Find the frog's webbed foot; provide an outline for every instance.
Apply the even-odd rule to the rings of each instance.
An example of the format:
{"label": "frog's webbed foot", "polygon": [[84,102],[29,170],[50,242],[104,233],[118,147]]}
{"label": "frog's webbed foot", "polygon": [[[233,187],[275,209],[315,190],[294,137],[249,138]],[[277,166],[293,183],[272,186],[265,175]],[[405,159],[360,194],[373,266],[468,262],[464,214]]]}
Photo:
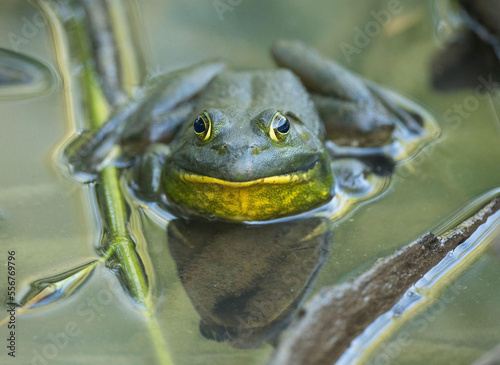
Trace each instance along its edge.
{"label": "frog's webbed foot", "polygon": [[[390,176],[394,172],[395,164],[394,160],[390,157],[378,154],[373,154],[369,155],[367,154],[363,156],[355,156],[355,160],[362,164],[363,164],[365,173],[372,173],[376,175],[381,177]],[[354,157],[350,155],[338,155],[336,154],[333,160],[334,166],[337,162],[343,164],[347,161],[351,161]]]}
{"label": "frog's webbed foot", "polygon": [[130,156],[139,154],[152,142],[162,142],[167,143],[172,139],[181,124],[193,110],[193,100],[202,88],[206,86],[212,79],[226,67],[225,63],[217,60],[199,64],[179,71],[159,76],[153,79],[145,85],[144,92],[124,106],[114,111],[108,121],[98,130],[83,133],[80,137],[71,142],[65,150],[64,154],[72,172],[85,176],[91,176],[99,172],[106,163],[115,147],[123,147],[120,161],[124,164],[130,162]]}
{"label": "frog's webbed foot", "polygon": [[373,187],[367,179],[368,174],[371,172],[367,165],[357,159],[348,158],[332,162],[332,169],[336,179],[336,191],[340,190],[346,192],[362,196],[367,194]]}
{"label": "frog's webbed foot", "polygon": [[92,131],[85,130],[77,137],[71,141],[64,150],[64,157],[73,175],[77,175],[79,180],[88,181],[93,179],[95,174],[102,169],[106,159],[111,156],[111,152],[117,150],[113,148],[117,146],[123,132],[123,128],[133,111],[137,107],[136,103],[130,103],[125,107],[115,111],[111,117],[100,129]]}
{"label": "frog's webbed foot", "polygon": [[395,133],[417,135],[423,132],[419,117],[410,113],[392,101],[386,92],[376,85],[359,77],[332,61],[324,58],[314,50],[299,42],[285,41],[278,41],[272,49],[273,56],[278,65],[289,69],[297,75],[305,86],[311,93],[321,118],[324,121],[328,139],[333,140],[336,145],[350,148],[342,150],[344,154],[351,153],[355,155],[364,154],[364,148],[378,148],[379,153],[383,153],[381,147],[390,144],[395,138]]}

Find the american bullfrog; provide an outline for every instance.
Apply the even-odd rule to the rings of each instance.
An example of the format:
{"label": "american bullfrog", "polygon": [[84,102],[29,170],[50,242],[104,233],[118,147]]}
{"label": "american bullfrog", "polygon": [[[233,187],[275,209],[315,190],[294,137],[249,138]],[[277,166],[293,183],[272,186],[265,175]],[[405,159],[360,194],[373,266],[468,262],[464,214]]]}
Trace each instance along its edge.
{"label": "american bullfrog", "polygon": [[[113,146],[120,145],[123,152],[119,161],[134,165],[132,185],[141,197],[147,200],[166,198],[168,206],[183,215],[209,217],[235,221],[263,221],[307,211],[330,201],[335,193],[336,177],[332,161],[340,158],[382,156],[382,162],[401,158],[406,141],[419,140],[426,135],[426,120],[413,104],[370,82],[362,79],[299,42],[279,41],[273,47],[272,56],[281,69],[260,71],[230,71],[222,61],[205,62],[176,72],[156,77],[132,100],[114,113],[107,124],[98,132],[89,134],[69,146],[66,154],[71,166],[77,171],[91,173],[100,169]],[[376,170],[381,165],[365,164],[364,173]]]}

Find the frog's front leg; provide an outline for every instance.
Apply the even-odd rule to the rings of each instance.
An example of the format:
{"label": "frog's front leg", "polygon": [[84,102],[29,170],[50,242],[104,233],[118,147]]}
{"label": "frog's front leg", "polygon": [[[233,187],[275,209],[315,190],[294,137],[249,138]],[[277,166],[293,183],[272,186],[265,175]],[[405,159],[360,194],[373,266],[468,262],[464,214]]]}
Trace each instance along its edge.
{"label": "frog's front leg", "polygon": [[[394,138],[394,131],[398,128],[403,128],[409,133],[416,134],[421,133],[422,129],[416,118],[390,100],[381,88],[370,82],[364,80],[332,61],[324,58],[314,50],[299,42],[289,41],[278,41],[272,49],[273,56],[278,65],[289,69],[296,74],[311,93],[319,113],[325,124],[328,138],[332,140],[339,146],[362,147],[380,147],[391,143]],[[355,151],[352,147],[349,151]]]}
{"label": "frog's front leg", "polygon": [[[192,110],[193,104],[192,100],[212,79],[226,67],[225,63],[218,61],[206,62],[175,72],[159,76],[147,83],[144,88],[141,95],[131,100],[124,106],[114,111],[109,119],[99,130],[85,133],[70,144],[64,152],[68,163],[73,171],[81,173],[94,174],[102,168],[103,163],[115,146],[125,147],[126,155],[132,155],[131,150],[137,154],[152,142],[158,141],[167,142],[172,139],[181,122],[185,120]],[[128,156],[121,160],[129,160]]]}
{"label": "frog's front leg", "polygon": [[169,147],[164,144],[155,143],[149,146],[139,158],[138,163],[132,168],[130,178],[130,185],[137,197],[142,200],[147,201],[156,201],[161,191],[161,177],[166,158],[170,152]]}

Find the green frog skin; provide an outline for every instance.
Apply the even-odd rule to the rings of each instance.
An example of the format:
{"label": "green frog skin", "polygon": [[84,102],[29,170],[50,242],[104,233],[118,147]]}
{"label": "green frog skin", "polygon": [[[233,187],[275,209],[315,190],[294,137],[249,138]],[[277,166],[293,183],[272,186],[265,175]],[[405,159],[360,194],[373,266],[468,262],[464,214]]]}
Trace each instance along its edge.
{"label": "green frog skin", "polygon": [[[162,186],[169,200],[192,210],[203,211],[218,217],[230,217],[235,220],[263,220],[313,208],[332,198],[334,178],[330,167],[331,161],[323,142],[324,130],[313,103],[299,79],[288,70],[277,71],[227,72],[217,75],[207,87],[194,109],[203,111],[200,117],[207,125],[205,137],[193,132],[193,126],[186,124],[171,144],[171,152],[165,162],[162,179]],[[281,122],[283,134],[275,126]],[[196,120],[199,116],[193,115],[191,119]]]}
{"label": "green frog skin", "polygon": [[341,152],[343,147],[350,154],[377,154],[396,140],[396,131],[416,136],[423,133],[417,113],[399,105],[377,86],[358,77],[299,42],[281,41],[273,47],[273,58],[283,69],[243,72],[229,71],[224,63],[219,61],[207,62],[153,79],[143,90],[142,95],[115,112],[103,129],[71,145],[67,152],[68,160],[75,170],[94,173],[109,152],[110,146],[121,145],[122,160],[135,161],[132,184],[141,196],[154,201],[166,196],[168,204],[183,215],[217,218],[232,221],[264,221],[308,211],[330,201],[335,193],[335,180],[332,165],[334,155],[325,142],[331,138]]}

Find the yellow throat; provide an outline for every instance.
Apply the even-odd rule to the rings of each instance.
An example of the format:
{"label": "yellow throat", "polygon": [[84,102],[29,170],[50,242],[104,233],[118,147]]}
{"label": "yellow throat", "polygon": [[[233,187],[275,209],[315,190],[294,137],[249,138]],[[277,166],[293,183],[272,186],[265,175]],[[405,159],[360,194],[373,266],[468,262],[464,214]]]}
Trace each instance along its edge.
{"label": "yellow throat", "polygon": [[259,221],[273,219],[306,211],[325,203],[331,199],[333,192],[333,176],[330,169],[321,169],[318,163],[312,169],[283,175],[267,177],[249,181],[237,182],[228,181],[206,176],[198,175],[170,169],[165,171],[163,184],[167,198],[175,204],[199,215],[212,216],[234,221]]}

